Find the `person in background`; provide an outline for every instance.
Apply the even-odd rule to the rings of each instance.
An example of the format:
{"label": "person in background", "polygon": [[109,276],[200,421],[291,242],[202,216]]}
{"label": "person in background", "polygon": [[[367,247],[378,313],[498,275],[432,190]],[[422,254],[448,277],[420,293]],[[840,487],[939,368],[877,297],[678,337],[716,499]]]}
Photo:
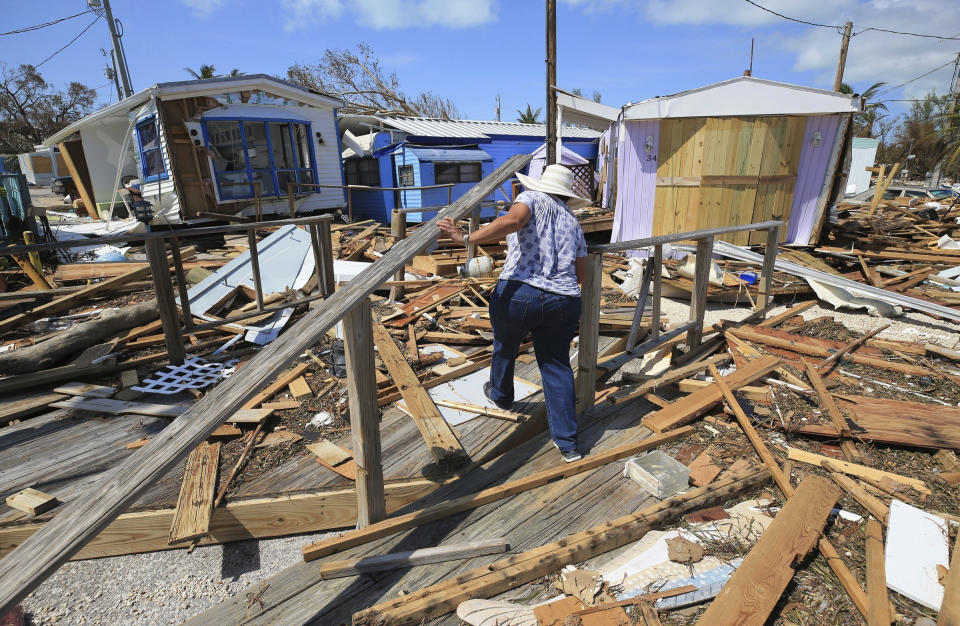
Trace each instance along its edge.
{"label": "person in background", "polygon": [[489,311],[494,337],[490,379],[484,386],[485,396],[502,409],[509,410],[514,402],[514,365],[520,345],[528,333],[532,334],[535,353],[541,374],[548,421],[553,442],[567,463],[578,460],[574,376],[570,365],[569,346],[578,329],[581,307],[580,289],[587,251],[582,229],[571,211],[591,203],[573,192],[573,173],[566,167],[557,164],[546,167],[539,180],[516,174],[526,191],[520,194],[506,214],[467,235],[448,217],[437,224],[456,244],[482,244],[507,240],[507,259],[490,299]]}

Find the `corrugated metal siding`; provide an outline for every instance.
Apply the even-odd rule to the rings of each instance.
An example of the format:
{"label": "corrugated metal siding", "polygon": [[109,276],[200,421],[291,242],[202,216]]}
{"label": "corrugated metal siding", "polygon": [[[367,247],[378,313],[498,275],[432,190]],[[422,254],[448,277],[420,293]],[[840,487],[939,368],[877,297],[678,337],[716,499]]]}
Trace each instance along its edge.
{"label": "corrugated metal siding", "polygon": [[414,153],[421,162],[449,162],[472,161],[480,161],[491,160],[492,158],[488,153],[480,149],[435,148],[409,147],[405,150]]}
{"label": "corrugated metal siding", "polygon": [[[382,116],[376,118],[390,126],[413,135],[435,137],[481,138],[508,135],[514,136],[540,138],[541,142],[546,135],[545,124],[523,124],[516,122],[479,121],[471,120],[445,120],[426,118],[414,118]],[[592,129],[573,127],[562,127],[562,137],[593,139],[599,138],[600,133]]]}
{"label": "corrugated metal siding", "polygon": [[[807,243],[818,218],[818,202],[827,174],[827,168],[837,135],[841,117],[837,115],[807,116],[803,138],[803,146],[800,158],[787,231],[786,242],[791,243]],[[814,146],[814,135],[818,132],[822,135],[819,145]]]}
{"label": "corrugated metal siding", "polygon": [[860,193],[870,188],[871,174],[865,168],[874,166],[879,140],[866,138],[853,138],[851,147],[852,151],[851,164],[847,182],[848,186],[855,185],[854,193]]}
{"label": "corrugated metal siding", "polygon": [[[637,122],[624,122],[623,127],[623,136],[617,148],[616,208],[611,236],[611,242],[627,241],[651,236],[653,228],[654,202],[656,192],[657,156],[659,152],[660,120],[650,120]],[[647,153],[646,146],[648,135],[653,138],[652,150]]]}

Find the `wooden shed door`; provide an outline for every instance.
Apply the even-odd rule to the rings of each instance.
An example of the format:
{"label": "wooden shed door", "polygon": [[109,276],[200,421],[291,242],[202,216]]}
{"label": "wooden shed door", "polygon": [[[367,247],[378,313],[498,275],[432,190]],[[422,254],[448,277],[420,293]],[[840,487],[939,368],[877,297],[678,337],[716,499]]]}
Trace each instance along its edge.
{"label": "wooden shed door", "polygon": [[[780,216],[784,221],[788,220],[799,161],[805,121],[803,117],[758,117],[754,118],[701,118],[662,120],[661,125],[653,231],[655,235],[758,222]],[[723,238],[727,241],[740,245],[763,242],[763,234],[735,233]]]}

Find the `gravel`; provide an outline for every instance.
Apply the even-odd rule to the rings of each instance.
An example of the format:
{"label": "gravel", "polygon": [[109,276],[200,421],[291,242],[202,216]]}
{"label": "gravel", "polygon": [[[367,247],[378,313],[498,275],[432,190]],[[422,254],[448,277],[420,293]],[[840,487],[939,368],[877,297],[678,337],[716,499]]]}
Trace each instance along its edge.
{"label": "gravel", "polygon": [[[148,623],[152,624],[179,623],[202,612],[216,603],[243,592],[248,585],[259,582],[301,559],[300,549],[305,544],[335,533],[319,533],[258,541],[254,540],[198,548],[190,555],[183,549],[67,563],[23,602],[23,606],[37,624],[69,623],[110,624]],[[829,315],[849,328],[862,333],[888,322],[892,325],[878,337],[936,343],[949,348],[958,348],[960,334],[951,323],[937,321],[922,314],[909,312],[903,318],[892,320],[871,317],[863,313],[845,312],[815,305],[802,314],[807,319]],[[707,303],[706,326],[722,320],[739,321],[751,313],[750,308]],[[664,298],[661,311],[674,323],[684,322],[689,314],[689,302]],[[784,312],[793,302],[770,311],[770,316]]]}

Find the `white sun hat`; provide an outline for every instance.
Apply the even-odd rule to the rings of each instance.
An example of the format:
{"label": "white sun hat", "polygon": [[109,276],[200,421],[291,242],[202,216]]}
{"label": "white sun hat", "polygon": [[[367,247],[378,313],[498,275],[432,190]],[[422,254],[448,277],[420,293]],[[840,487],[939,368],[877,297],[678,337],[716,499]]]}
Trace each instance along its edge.
{"label": "white sun hat", "polygon": [[525,175],[518,173],[516,175],[521,184],[528,190],[537,191],[553,195],[567,197],[567,206],[572,210],[593,204],[591,200],[581,197],[573,190],[574,174],[569,168],[559,164],[551,164],[544,169],[540,179],[535,179]]}

